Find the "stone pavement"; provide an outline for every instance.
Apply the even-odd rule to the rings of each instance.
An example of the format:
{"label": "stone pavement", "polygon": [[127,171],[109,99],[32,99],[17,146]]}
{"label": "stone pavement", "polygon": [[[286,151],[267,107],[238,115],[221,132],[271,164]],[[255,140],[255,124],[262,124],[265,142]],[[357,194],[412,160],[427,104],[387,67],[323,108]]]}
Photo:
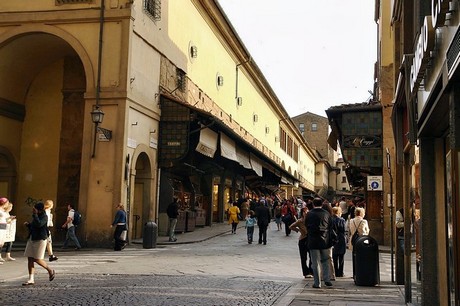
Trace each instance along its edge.
{"label": "stone pavement", "polygon": [[[356,286],[351,277],[337,278],[333,287],[329,288],[313,289],[311,286],[312,280],[302,280],[283,297],[277,304],[278,306],[287,305],[291,306],[310,305],[352,306],[377,305],[375,306],[398,305],[407,305],[404,301],[404,287],[391,282],[391,274],[385,273],[385,263],[380,262],[380,285],[371,287],[365,286]],[[157,244],[162,245],[200,242],[230,232],[230,226],[226,223],[221,224],[215,224],[210,227],[198,228],[194,231],[176,235],[178,239],[177,242],[168,242],[168,237],[158,237]],[[390,256],[390,248],[385,246],[379,246],[379,253],[387,258]],[[344,265],[351,268],[351,252],[347,252],[345,260],[349,262]],[[346,271],[348,275],[352,275],[352,271]]]}
{"label": "stone pavement", "polygon": [[[404,286],[399,286],[391,282],[390,276],[388,272],[389,252],[388,248],[380,247],[380,285],[372,287],[364,287],[355,285],[351,277],[339,278],[333,283],[335,285],[331,288],[311,289],[312,279],[301,279],[284,294],[278,300],[274,305],[281,306],[318,305],[347,306],[380,305],[406,305],[404,302]],[[197,228],[192,232],[188,232],[177,235],[177,242],[168,242],[168,237],[158,237],[156,243],[161,248],[167,245],[196,243],[229,233],[231,227],[226,223],[214,224],[209,227]],[[0,267],[1,279],[24,279],[24,267],[22,263],[20,268],[14,264],[5,264]],[[13,248],[15,256],[19,257],[22,256],[23,245],[19,243],[15,243]],[[351,267],[351,252],[347,252],[345,267]],[[142,248],[142,240],[138,241],[134,241],[130,247],[138,248]],[[86,248],[83,250],[93,253],[101,252],[103,249],[94,249]],[[344,273],[349,276],[353,273],[348,269]],[[63,251],[59,250],[59,245],[55,245],[56,250]],[[76,252],[72,250],[66,250],[66,252]]]}

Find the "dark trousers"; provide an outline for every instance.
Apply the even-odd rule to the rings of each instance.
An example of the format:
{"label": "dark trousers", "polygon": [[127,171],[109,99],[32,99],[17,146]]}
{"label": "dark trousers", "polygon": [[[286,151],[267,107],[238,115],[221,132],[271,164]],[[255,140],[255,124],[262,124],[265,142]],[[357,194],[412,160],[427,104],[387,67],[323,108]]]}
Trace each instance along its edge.
{"label": "dark trousers", "polygon": [[288,227],[294,222],[288,221],[290,222],[285,222],[285,232],[286,236],[289,236],[291,232],[291,229]]}
{"label": "dark trousers", "polygon": [[114,232],[114,238],[115,242],[114,249],[116,251],[120,251],[125,245],[126,243],[127,242],[121,239],[120,238],[120,237],[122,233],[126,228],[126,225],[117,225]]}
{"label": "dark trousers", "polygon": [[335,275],[337,277],[343,277],[344,275],[343,271],[344,269],[344,254],[333,254],[333,260]]}
{"label": "dark trousers", "polygon": [[313,273],[311,265],[312,265],[311,261],[311,257],[310,255],[310,260],[308,261],[309,254],[308,245],[308,238],[303,238],[305,239],[299,240],[298,244],[300,257],[302,270],[303,276],[306,276]]}
{"label": "dark trousers", "polygon": [[259,225],[259,241],[258,239],[259,244],[263,242],[265,245],[267,241],[267,231],[268,225]]}
{"label": "dark trousers", "polygon": [[238,223],[234,222],[233,221],[231,225],[232,227],[232,233],[236,233],[236,231]]}

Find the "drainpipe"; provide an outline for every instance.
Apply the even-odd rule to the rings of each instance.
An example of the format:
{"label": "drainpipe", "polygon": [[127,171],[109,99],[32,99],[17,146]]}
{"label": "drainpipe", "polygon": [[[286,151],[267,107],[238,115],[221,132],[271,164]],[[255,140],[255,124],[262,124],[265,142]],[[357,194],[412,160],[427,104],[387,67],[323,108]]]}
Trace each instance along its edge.
{"label": "drainpipe", "polygon": [[99,34],[99,38],[98,57],[97,74],[96,95],[96,109],[99,108],[100,92],[101,73],[102,59],[103,36],[104,28],[104,20],[105,4],[105,0],[101,0],[100,16],[99,23],[100,21]]}

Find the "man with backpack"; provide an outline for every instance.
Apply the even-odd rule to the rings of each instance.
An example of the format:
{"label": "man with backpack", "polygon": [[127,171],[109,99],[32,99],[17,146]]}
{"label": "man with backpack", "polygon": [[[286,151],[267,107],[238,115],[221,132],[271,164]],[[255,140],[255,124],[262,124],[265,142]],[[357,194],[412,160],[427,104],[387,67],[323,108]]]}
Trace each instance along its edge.
{"label": "man with backpack", "polygon": [[66,238],[63,245],[62,249],[67,249],[69,240],[72,240],[76,247],[75,250],[80,250],[81,246],[75,233],[76,227],[77,225],[73,223],[74,221],[75,215],[77,215],[77,223],[79,223],[81,218],[80,214],[74,210],[74,205],[69,203],[67,205],[68,213],[68,215],[66,221],[62,226],[62,228],[66,228],[67,230]]}

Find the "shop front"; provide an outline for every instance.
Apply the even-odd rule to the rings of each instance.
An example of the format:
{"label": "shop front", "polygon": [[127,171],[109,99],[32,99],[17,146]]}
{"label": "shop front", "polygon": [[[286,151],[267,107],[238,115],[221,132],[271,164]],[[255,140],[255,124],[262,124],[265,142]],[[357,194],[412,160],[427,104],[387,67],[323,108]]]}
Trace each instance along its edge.
{"label": "shop front", "polygon": [[[240,202],[242,198],[250,194],[258,197],[270,194],[272,190],[277,190],[281,181],[282,171],[252,149],[215,118],[186,106],[178,102],[162,98],[162,118],[160,124],[159,155],[160,173],[159,212],[159,234],[165,234],[167,230],[166,208],[175,196],[181,200],[181,213],[175,230],[180,232],[191,231],[197,226],[209,226],[216,222],[226,222],[226,212],[231,202]],[[296,180],[292,177],[288,178],[291,183]],[[289,177],[287,173],[282,176]]]}

